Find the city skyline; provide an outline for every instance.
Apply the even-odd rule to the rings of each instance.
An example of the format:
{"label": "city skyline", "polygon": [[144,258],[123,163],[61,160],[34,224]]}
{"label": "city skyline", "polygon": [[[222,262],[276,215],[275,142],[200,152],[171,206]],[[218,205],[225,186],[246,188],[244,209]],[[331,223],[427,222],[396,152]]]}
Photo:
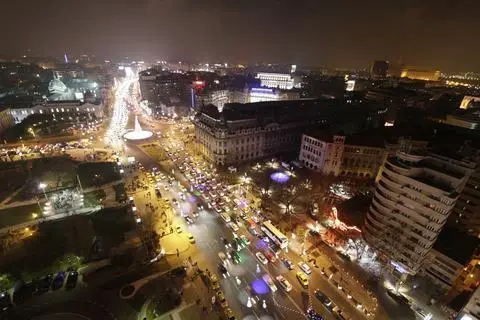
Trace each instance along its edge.
{"label": "city skyline", "polygon": [[[294,4],[284,1],[245,1],[228,5],[216,0],[203,1],[201,5],[193,1],[106,1],[99,3],[88,0],[78,5],[56,0],[40,3],[26,3],[22,0],[6,3],[5,12],[15,13],[3,18],[0,34],[9,45],[3,48],[0,55],[15,56],[25,54],[27,48],[31,49],[32,54],[60,56],[63,51],[77,56],[83,53],[115,58],[131,57],[138,59],[154,60],[159,58],[172,59],[179,58],[194,61],[230,61],[242,63],[260,62],[289,63],[345,68],[365,68],[370,66],[373,60],[386,59],[393,62],[402,61],[408,65],[433,68],[445,71],[480,71],[480,65],[473,56],[479,46],[474,40],[477,32],[474,26],[474,13],[480,5],[471,1],[463,0],[447,5],[428,0],[420,4],[412,1],[404,1],[400,4],[386,3],[374,0],[360,3],[342,2],[318,5],[315,1],[303,0]],[[40,20],[33,29],[28,21]]]}

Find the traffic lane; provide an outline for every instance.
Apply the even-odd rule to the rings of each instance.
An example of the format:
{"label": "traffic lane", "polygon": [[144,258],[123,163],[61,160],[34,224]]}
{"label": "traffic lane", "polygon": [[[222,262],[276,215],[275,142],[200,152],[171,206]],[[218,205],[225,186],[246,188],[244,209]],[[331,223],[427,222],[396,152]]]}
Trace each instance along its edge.
{"label": "traffic lane", "polygon": [[[349,300],[343,292],[341,293],[334,284],[329,281],[324,275],[322,275],[319,269],[314,267],[310,266],[312,270],[312,274],[310,276],[310,288],[312,288],[312,294],[317,289],[323,292],[343,311],[352,317],[356,319],[365,318],[365,314],[361,312],[351,304]],[[297,263],[304,260],[294,253],[290,252],[289,251],[288,256],[291,260],[295,262],[295,267],[293,271],[298,272],[299,270]],[[315,298],[314,300],[319,301]]]}
{"label": "traffic lane", "polygon": [[[231,276],[221,281],[224,285],[224,290],[227,300],[235,301],[246,314],[252,313],[246,307],[246,285],[251,285],[254,280],[259,279],[268,271],[261,267],[261,272],[257,274],[257,266],[259,262],[250,250],[245,249],[240,251],[240,255],[243,260],[241,264],[234,264],[230,262],[227,268]],[[209,216],[208,227],[206,219],[202,219],[203,225],[196,226],[194,225],[188,227],[193,234],[204,234],[208,229],[208,234],[213,235],[209,242],[203,239],[197,241],[202,250],[209,252],[212,261],[220,262],[217,252],[226,252],[225,246],[222,241],[218,240],[221,237],[229,239],[233,238],[230,230],[226,228],[216,215]],[[268,314],[271,312],[282,314],[283,318],[287,317],[287,319],[303,318],[302,314],[292,305],[291,301],[282,297],[276,302],[284,307],[276,309],[271,294],[266,294],[265,296],[261,296],[256,305],[252,307],[255,311],[257,315]],[[267,311],[261,305],[264,298],[267,303]],[[235,276],[239,277],[241,284],[236,283]]]}

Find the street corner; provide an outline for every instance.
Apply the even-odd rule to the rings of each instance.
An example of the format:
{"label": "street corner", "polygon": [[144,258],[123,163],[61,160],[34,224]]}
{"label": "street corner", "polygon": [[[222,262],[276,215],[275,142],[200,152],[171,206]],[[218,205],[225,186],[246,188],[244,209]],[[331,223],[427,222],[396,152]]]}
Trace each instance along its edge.
{"label": "street corner", "polygon": [[161,247],[165,252],[166,255],[173,255],[182,253],[187,251],[190,247],[190,245],[187,234],[182,232],[181,234],[173,233],[164,236],[160,239],[160,243]]}

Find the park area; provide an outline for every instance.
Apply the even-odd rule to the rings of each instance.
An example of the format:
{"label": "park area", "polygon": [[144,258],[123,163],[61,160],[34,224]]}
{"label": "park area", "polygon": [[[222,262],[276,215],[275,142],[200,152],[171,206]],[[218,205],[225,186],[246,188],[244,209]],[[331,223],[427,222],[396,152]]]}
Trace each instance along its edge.
{"label": "park area", "polygon": [[111,162],[89,162],[79,164],[77,170],[78,178],[81,183],[81,187],[84,189],[92,187],[97,187],[101,185],[109,183],[120,180],[121,176],[118,167],[115,163]]}
{"label": "park area", "polygon": [[20,236],[11,234],[0,238],[0,249],[2,256],[0,263],[0,274],[8,274],[17,279],[22,278],[26,280],[65,269],[71,266],[75,267],[79,265],[70,265],[108,257],[111,249],[122,244],[125,240],[125,233],[134,230],[135,223],[126,206],[121,207],[104,209],[91,215],[77,215],[61,220],[41,223],[36,228],[31,228],[31,232]]}
{"label": "park area", "polygon": [[147,154],[153,159],[157,162],[162,162],[168,160],[167,154],[165,152],[159,145],[155,143],[150,143],[152,144],[147,144],[139,145],[139,147],[143,152]]}

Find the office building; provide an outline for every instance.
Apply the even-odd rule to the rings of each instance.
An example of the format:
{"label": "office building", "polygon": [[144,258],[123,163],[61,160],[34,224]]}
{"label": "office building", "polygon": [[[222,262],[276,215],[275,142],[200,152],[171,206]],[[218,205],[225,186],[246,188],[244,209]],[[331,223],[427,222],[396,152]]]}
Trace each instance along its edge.
{"label": "office building", "polygon": [[388,69],[389,69],[389,62],[387,61],[381,60],[377,60],[373,62],[371,69],[371,77],[374,79],[381,79],[386,78]]}
{"label": "office building", "polygon": [[379,252],[379,257],[389,266],[393,273],[399,276],[413,275],[418,272],[453,209],[461,191],[466,183],[475,166],[473,162],[456,160],[443,156],[431,154],[398,152],[393,156],[389,156],[382,167],[372,203],[366,218],[363,233],[368,244]]}
{"label": "office building", "polygon": [[226,104],[221,113],[215,105],[208,105],[200,107],[193,121],[195,128],[195,139],[198,150],[206,159],[218,165],[228,165],[241,163],[285,153],[298,153],[302,135],[307,127],[315,123],[318,110],[329,101],[317,100],[300,100],[298,101],[287,101],[265,102],[245,104]]}

